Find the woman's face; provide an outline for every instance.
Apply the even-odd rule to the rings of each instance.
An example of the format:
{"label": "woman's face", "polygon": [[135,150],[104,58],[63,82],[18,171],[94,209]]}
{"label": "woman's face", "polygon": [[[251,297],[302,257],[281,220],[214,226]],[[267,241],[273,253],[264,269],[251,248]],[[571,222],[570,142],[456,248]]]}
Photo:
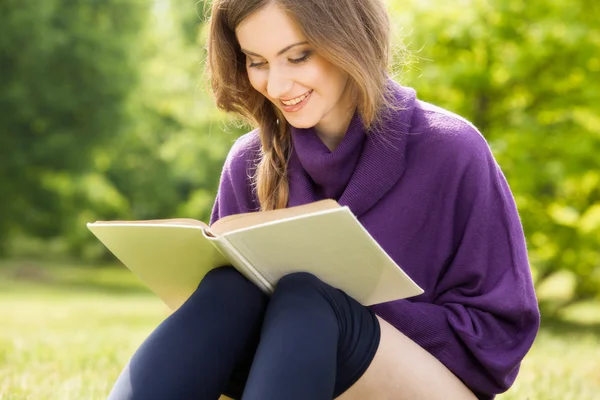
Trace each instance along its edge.
{"label": "woman's face", "polygon": [[355,106],[351,100],[347,74],[320,56],[302,34],[294,21],[290,18],[274,3],[249,16],[236,28],[236,35],[242,50],[246,55],[246,64],[249,80],[252,86],[280,109],[288,122],[293,126],[299,128],[316,128],[318,132],[327,135],[343,135],[354,111]]}

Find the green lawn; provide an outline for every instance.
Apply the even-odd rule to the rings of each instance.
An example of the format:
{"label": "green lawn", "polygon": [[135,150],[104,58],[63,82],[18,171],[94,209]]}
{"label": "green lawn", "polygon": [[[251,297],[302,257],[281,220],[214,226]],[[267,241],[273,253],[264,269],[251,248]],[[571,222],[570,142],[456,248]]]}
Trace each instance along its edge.
{"label": "green lawn", "polygon": [[[144,290],[128,272],[118,268],[92,269],[12,261],[0,263],[0,400],[47,399],[105,399],[112,383],[136,347],[167,314],[167,309],[160,301]],[[522,371],[513,389],[498,399],[551,399],[570,400],[600,399],[600,304],[590,303],[571,307],[563,321],[546,319],[534,348],[523,363]]]}

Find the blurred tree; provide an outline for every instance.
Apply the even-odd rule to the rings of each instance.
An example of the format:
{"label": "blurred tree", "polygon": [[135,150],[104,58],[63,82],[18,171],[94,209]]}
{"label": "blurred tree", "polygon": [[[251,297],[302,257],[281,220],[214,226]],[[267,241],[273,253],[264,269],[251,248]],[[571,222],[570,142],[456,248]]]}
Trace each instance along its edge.
{"label": "blurred tree", "polygon": [[198,44],[198,40],[201,28],[208,18],[210,13],[210,2],[205,0],[181,0],[173,4],[173,17],[175,23],[179,28],[186,42],[193,45]]}
{"label": "blurred tree", "polygon": [[[216,191],[223,161],[230,147],[242,130],[232,127],[227,128],[223,121],[224,116],[216,110],[203,79],[203,34],[194,6],[195,2],[178,2],[160,1],[153,7],[147,30],[139,39],[139,87],[131,94],[125,107],[131,121],[126,130],[103,145],[96,145],[93,152],[94,171],[82,176],[74,183],[74,192],[67,196],[75,206],[69,228],[63,232],[62,242],[72,254],[89,257],[104,253],[104,248],[85,227],[85,223],[97,219],[145,219],[166,218],[178,216],[208,220]],[[191,21],[181,23],[183,16]]]}
{"label": "blurred tree", "polygon": [[2,203],[0,210],[0,245],[4,244],[9,231],[19,230],[36,236],[49,237],[64,232],[78,204],[69,203],[67,195],[74,190],[69,175],[91,165],[91,148],[105,142],[127,129],[125,102],[137,83],[136,40],[145,23],[150,3],[119,0],[86,1],[58,0],[33,1],[29,0],[3,0],[0,4],[0,121],[0,196]]}
{"label": "blurred tree", "polygon": [[411,49],[420,49],[415,58],[420,64],[413,65],[401,79],[418,90],[420,97],[449,109],[471,120],[486,136],[513,189],[523,221],[532,263],[539,283],[561,269],[571,271],[576,277],[575,300],[600,294],[600,145],[600,52],[599,3],[591,0],[566,1],[518,0],[466,0],[449,3],[441,1],[413,2],[391,2],[399,26],[407,36]]}

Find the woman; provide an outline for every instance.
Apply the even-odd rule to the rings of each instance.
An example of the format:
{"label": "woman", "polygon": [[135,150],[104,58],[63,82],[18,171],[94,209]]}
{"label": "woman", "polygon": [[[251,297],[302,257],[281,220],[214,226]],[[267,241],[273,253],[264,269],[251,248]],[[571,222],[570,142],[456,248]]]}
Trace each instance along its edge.
{"label": "woman", "polygon": [[230,214],[298,205],[330,197],[349,207],[379,243],[426,292],[418,297],[366,307],[312,275],[297,272],[282,278],[269,299],[231,267],[220,268],[209,273],[189,300],[154,331],[133,357],[111,392],[111,399],[217,399],[222,392],[236,399],[489,399],[510,388],[539,328],[539,315],[529,270],[522,228],[510,190],[483,137],[465,119],[416,99],[415,91],[392,82],[386,72],[389,55],[389,18],[380,0],[214,0],[209,39],[209,64],[213,90],[219,108],[244,116],[259,128],[237,140],[226,160],[211,222]]}

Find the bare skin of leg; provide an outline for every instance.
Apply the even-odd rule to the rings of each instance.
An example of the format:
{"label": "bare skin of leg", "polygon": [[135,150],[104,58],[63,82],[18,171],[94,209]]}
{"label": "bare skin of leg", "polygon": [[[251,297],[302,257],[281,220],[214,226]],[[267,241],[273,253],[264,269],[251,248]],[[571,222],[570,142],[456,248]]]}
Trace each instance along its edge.
{"label": "bare skin of leg", "polygon": [[379,347],[371,364],[360,379],[350,388],[335,400],[401,400],[405,399],[416,400],[442,399],[451,400],[477,400],[473,393],[453,374],[439,361],[429,353],[384,320],[378,317],[381,329],[381,339]]}
{"label": "bare skin of leg", "polygon": [[[473,393],[453,374],[433,356],[384,320],[378,317],[381,329],[381,338],[379,347],[372,362],[361,378],[350,388],[335,400],[409,400],[436,400],[440,399],[451,400],[477,400]],[[218,400],[230,400],[223,396]]]}

